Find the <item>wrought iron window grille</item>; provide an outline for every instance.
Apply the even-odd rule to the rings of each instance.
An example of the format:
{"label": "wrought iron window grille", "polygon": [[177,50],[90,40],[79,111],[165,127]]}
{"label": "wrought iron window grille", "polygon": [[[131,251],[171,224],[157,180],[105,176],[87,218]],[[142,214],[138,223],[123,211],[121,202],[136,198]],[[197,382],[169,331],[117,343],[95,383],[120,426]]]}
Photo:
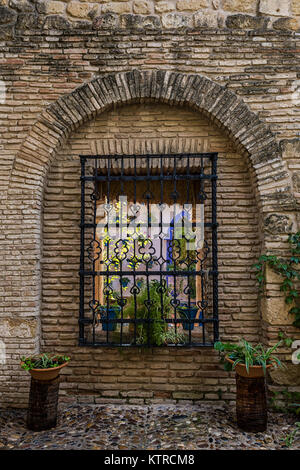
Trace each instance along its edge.
{"label": "wrought iron window grille", "polygon": [[[217,153],[198,154],[144,155],[81,155],[81,236],[80,269],[79,346],[128,346],[145,347],[165,346],[188,347],[211,347],[218,338],[218,268],[217,243]],[[200,249],[188,250],[189,238],[185,232],[176,237],[176,231],[189,217],[189,226],[194,231],[196,224],[194,213],[197,204],[204,205],[205,218],[203,225],[204,240]],[[109,234],[107,220],[111,211],[115,210],[115,225],[117,230],[133,221],[143,206],[145,218],[134,226],[132,236],[112,239]],[[160,207],[189,204],[192,216],[183,211],[177,221],[175,215],[167,225],[161,214],[155,220],[151,211],[151,203]],[[127,199],[129,210],[124,225],[122,215],[122,197]],[[157,235],[155,239],[149,238],[149,225],[155,228]]]}

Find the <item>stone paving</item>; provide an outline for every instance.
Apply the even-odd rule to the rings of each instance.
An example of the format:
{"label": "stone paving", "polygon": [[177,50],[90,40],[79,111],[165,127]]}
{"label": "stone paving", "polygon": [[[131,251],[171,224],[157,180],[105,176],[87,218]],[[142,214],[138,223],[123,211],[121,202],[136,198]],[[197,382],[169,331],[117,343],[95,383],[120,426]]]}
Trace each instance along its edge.
{"label": "stone paving", "polygon": [[[240,431],[236,425],[234,409],[227,406],[207,405],[153,405],[149,406],[117,405],[65,405],[60,408],[57,427],[48,431],[36,432],[28,431],[25,426],[26,410],[12,409],[0,410],[0,451],[9,449],[58,450],[176,450],[218,449],[272,450],[288,449],[285,443],[285,438],[294,428],[295,417],[278,413],[269,413],[269,422],[267,431],[263,433],[248,433]],[[294,441],[290,449],[300,449],[300,435]]]}

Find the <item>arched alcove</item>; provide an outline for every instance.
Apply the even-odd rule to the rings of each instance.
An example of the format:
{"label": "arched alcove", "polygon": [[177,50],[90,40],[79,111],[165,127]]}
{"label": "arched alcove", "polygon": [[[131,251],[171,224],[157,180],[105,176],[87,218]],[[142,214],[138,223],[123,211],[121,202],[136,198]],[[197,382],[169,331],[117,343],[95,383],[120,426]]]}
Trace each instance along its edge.
{"label": "arched alcove", "polygon": [[43,277],[41,315],[42,349],[68,351],[73,356],[71,377],[67,377],[64,391],[70,395],[91,394],[91,399],[99,394],[103,399],[130,396],[156,398],[163,396],[170,399],[178,397],[182,394],[187,398],[217,397],[216,389],[220,388],[228,398],[233,391],[230,377],[224,377],[219,365],[217,356],[210,349],[178,350],[153,350],[147,353],[130,348],[123,351],[103,348],[99,351],[78,347],[78,334],[80,231],[79,227],[81,200],[79,154],[168,153],[218,152],[218,208],[219,234],[219,302],[220,330],[222,338],[228,340],[244,336],[251,340],[259,339],[261,331],[255,275],[251,270],[260,250],[258,211],[246,157],[239,152],[226,134],[204,116],[186,107],[180,108],[158,103],[129,104],[102,113],[72,132],[68,140],[58,152],[49,169],[43,203],[42,237],[43,241],[42,272]]}
{"label": "arched alcove", "polygon": [[[231,206],[224,205],[224,221],[233,218],[237,224],[245,227],[251,243],[243,245],[244,232],[242,232],[237,246],[235,237],[223,243],[223,269],[230,260],[227,272],[231,279],[223,279],[224,295],[227,288],[231,289],[229,304],[223,304],[223,332],[233,337],[235,325],[239,325],[236,334],[244,334],[243,323],[248,322],[250,338],[260,332],[253,278],[247,270],[258,253],[264,232],[259,230],[258,214],[275,211],[278,203],[276,192],[288,191],[290,184],[274,135],[237,95],[205,77],[164,71],[133,71],[99,77],[64,96],[45,110],[30,131],[15,159],[8,187],[8,204],[15,206],[16,198],[22,198],[22,203],[18,205],[18,220],[22,227],[12,228],[15,250],[20,246],[21,279],[19,290],[20,299],[27,296],[28,300],[22,311],[35,322],[37,334],[32,339],[33,348],[38,344],[41,318],[44,345],[57,344],[57,350],[72,348],[75,363],[72,372],[77,380],[68,379],[66,388],[71,393],[93,395],[106,392],[106,397],[117,398],[122,388],[122,398],[133,396],[138,400],[149,397],[178,399],[183,398],[217,398],[215,390],[230,391],[231,379],[224,376],[217,363],[217,358],[213,351],[181,355],[178,351],[156,351],[154,364],[152,355],[141,357],[138,353],[124,352],[124,364],[119,368],[120,358],[118,350],[97,350],[90,352],[74,345],[77,337],[78,257],[75,251],[78,238],[78,193],[79,189],[78,154],[86,151],[85,145],[91,134],[101,147],[105,139],[117,140],[125,146],[130,136],[114,136],[110,119],[123,113],[130,109],[132,124],[134,106],[161,109],[164,105],[170,123],[170,115],[174,112],[179,127],[178,116],[189,116],[195,128],[192,134],[178,136],[177,145],[185,149],[194,138],[194,147],[201,151],[201,145],[215,145],[210,149],[227,154],[227,165],[223,166],[224,175],[233,164],[236,176],[235,195],[241,188],[248,197],[231,197]],[[232,257],[236,258],[238,245],[245,279],[240,270],[232,270]],[[165,140],[162,145],[174,147],[174,139],[166,133],[152,138]],[[97,125],[101,128],[103,119],[107,121],[107,137],[92,129]],[[47,240],[47,251],[42,257],[42,232]],[[226,308],[235,309],[235,318],[226,315]],[[201,126],[207,129],[208,135],[199,136]],[[70,154],[68,149],[76,140],[75,152]],[[41,291],[41,272],[47,280]],[[25,235],[27,243],[26,252],[21,253]],[[228,229],[238,234],[238,230],[228,224]],[[228,189],[224,186],[220,192],[221,198]],[[235,207],[234,199],[242,201],[240,206]],[[63,209],[62,218],[58,219],[60,213],[56,208]],[[245,300],[243,312],[238,304]],[[276,191],[269,182],[276,181]],[[235,287],[235,278],[239,279],[239,286]],[[247,198],[252,201],[247,210]],[[42,218],[42,206],[46,209]]]}

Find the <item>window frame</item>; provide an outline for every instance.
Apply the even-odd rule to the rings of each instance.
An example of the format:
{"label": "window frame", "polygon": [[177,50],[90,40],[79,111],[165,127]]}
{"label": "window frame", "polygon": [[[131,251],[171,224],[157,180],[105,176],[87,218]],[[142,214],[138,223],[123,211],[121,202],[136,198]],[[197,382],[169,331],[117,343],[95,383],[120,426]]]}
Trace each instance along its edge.
{"label": "window frame", "polygon": [[[217,153],[202,153],[186,154],[122,155],[80,155],[81,167],[81,217],[80,228],[81,232],[80,241],[80,267],[79,274],[80,278],[79,299],[79,346],[85,346],[102,347],[106,346],[113,347],[156,347],[156,344],[136,344],[136,332],[134,336],[134,344],[123,344],[121,335],[120,343],[112,343],[107,332],[107,341],[97,341],[95,335],[96,302],[95,293],[95,277],[98,276],[96,266],[99,261],[99,257],[93,261],[93,270],[86,270],[85,260],[87,247],[86,242],[86,228],[93,230],[93,239],[90,244],[94,241],[97,249],[96,230],[97,194],[98,188],[97,184],[101,181],[109,183],[112,179],[110,165],[115,161],[122,159],[122,174],[118,175],[120,181],[125,175],[123,168],[123,160],[129,158],[134,159],[134,173],[133,178],[136,186],[136,159],[146,159],[148,169],[150,158],[157,158],[162,162],[164,158],[173,159],[175,170],[173,176],[176,181],[176,165],[177,159],[186,158],[196,158],[201,160],[201,171],[195,175],[200,183],[200,190],[203,194],[203,201],[207,197],[202,186],[204,179],[210,180],[211,204],[210,222],[204,224],[211,229],[211,248],[212,266],[206,276],[211,279],[212,293],[212,317],[201,320],[203,331],[202,336],[203,342],[192,342],[192,332],[189,326],[189,341],[183,344],[170,344],[162,345],[158,347],[212,347],[219,337],[218,300],[218,278],[217,213]],[[93,297],[89,304],[92,311],[93,319],[85,317],[85,298],[86,292],[85,280],[86,276],[91,276],[93,283]],[[86,222],[86,194],[87,184],[94,185],[93,211],[94,215],[93,223]],[[106,175],[98,175],[99,160],[107,159],[108,170]],[[205,323],[213,323],[213,340],[207,341],[205,337]],[[85,327],[93,324],[92,340],[87,340],[85,336]],[[210,162],[210,174],[205,173],[203,169],[203,162],[205,158]],[[123,318],[123,306],[122,308],[122,319],[112,320],[121,326],[121,332],[124,324],[129,321]],[[94,174],[86,173],[87,165],[94,161]],[[176,314],[176,306],[175,309],[175,329],[180,322]],[[164,180],[163,165],[160,166],[160,175]],[[133,319],[135,331],[137,323],[136,318]],[[185,174],[186,179],[191,178],[191,174]],[[107,320],[100,320],[103,326]],[[146,178],[151,178],[149,171]],[[201,283],[203,280],[203,273],[201,273]],[[196,276],[196,293],[198,289]],[[113,180],[117,181],[114,176]]]}

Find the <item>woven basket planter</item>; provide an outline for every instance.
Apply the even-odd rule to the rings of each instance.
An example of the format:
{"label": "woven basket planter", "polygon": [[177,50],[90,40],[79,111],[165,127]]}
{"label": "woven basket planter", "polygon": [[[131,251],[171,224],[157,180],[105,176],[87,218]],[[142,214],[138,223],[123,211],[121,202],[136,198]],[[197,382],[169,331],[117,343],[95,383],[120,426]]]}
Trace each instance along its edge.
{"label": "woven basket planter", "polygon": [[29,400],[29,404],[27,414],[27,428],[34,431],[40,431],[47,430],[56,426],[57,420],[57,411],[60,379],[59,374],[61,369],[69,363],[66,362],[57,367],[44,369],[33,369],[29,370],[31,377],[31,382]]}
{"label": "woven basket planter", "polygon": [[[267,426],[267,409],[266,390],[264,370],[261,366],[249,366],[249,373],[247,372],[245,364],[239,364],[235,366],[236,378],[236,411],[238,427],[247,432],[262,432],[266,430]],[[226,360],[232,364],[235,362],[226,356]],[[271,368],[271,364],[266,367]]]}
{"label": "woven basket planter", "polygon": [[55,379],[42,381],[36,380],[32,377],[31,379],[31,383],[27,416],[27,428],[34,431],[40,431],[47,430],[56,426],[57,422],[57,409],[60,377],[56,377]]}

